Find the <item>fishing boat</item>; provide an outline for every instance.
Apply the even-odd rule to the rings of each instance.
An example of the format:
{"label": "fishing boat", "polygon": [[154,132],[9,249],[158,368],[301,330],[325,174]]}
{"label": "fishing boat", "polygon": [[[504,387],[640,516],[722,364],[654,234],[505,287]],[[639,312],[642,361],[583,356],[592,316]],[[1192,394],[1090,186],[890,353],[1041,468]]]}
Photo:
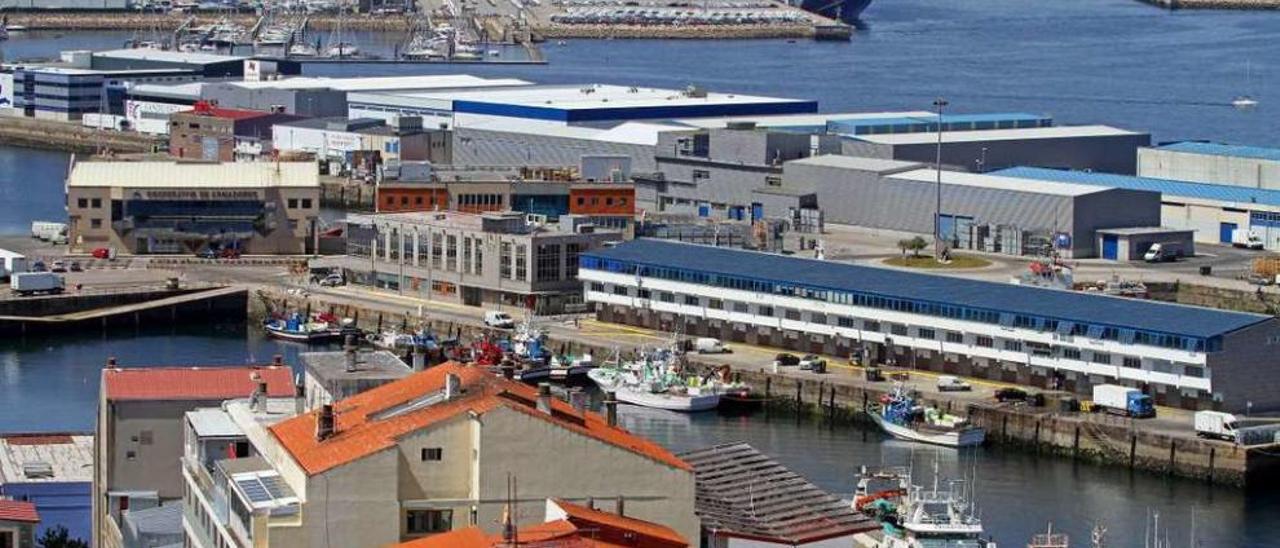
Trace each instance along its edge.
{"label": "fishing boat", "polygon": [[711,410],[719,406],[720,394],[702,387],[672,383],[661,379],[651,379],[639,376],[631,371],[615,368],[597,368],[588,371],[587,375],[602,391],[614,393],[617,400],[624,403],[646,407],[684,412],[695,412]]}
{"label": "fishing boat", "polygon": [[1047,532],[1035,534],[1028,543],[1026,548],[1069,548],[1069,536],[1063,533],[1055,533],[1052,528],[1052,523],[1048,524]]}
{"label": "fishing boat", "polygon": [[996,548],[996,543],[983,538],[984,530],[981,520],[975,515],[971,506],[958,486],[965,482],[947,482],[946,490],[940,489],[935,463],[935,478],[932,488],[911,485],[896,512],[883,522],[883,536],[877,548],[921,548],[940,547],[971,548]]}
{"label": "fishing boat", "polygon": [[286,55],[289,57],[316,57],[319,53],[317,47],[304,41],[297,41],[290,45],[287,50]]}
{"label": "fishing boat", "polygon": [[881,519],[897,509],[910,488],[910,471],[905,467],[889,467],[873,468],[863,465],[860,469],[851,506],[856,511]]}
{"label": "fishing boat", "polygon": [[985,441],[985,429],[970,425],[966,419],[946,413],[938,409],[919,405],[902,384],[898,384],[891,393],[881,396],[880,406],[867,411],[873,420],[882,430],[899,439],[948,447],[966,447],[980,445]]}
{"label": "fishing boat", "polygon": [[284,340],[312,343],[317,342],[323,342],[341,339],[348,331],[341,326],[318,318],[309,320],[300,313],[295,312],[282,318],[269,318],[264,323],[264,328],[268,336]]}

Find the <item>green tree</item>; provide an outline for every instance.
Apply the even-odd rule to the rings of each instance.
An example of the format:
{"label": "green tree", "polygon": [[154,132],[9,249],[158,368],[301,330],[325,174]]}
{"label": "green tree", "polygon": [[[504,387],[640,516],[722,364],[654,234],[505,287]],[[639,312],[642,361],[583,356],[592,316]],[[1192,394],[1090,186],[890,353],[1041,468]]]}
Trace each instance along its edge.
{"label": "green tree", "polygon": [[920,236],[913,237],[915,238],[899,240],[897,244],[904,255],[907,251],[911,251],[913,257],[919,257],[920,252],[928,247],[928,242]]}
{"label": "green tree", "polygon": [[52,527],[46,528],[43,533],[37,540],[37,545],[41,548],[89,548],[88,542],[78,538],[71,538],[68,529],[63,526],[60,525]]}

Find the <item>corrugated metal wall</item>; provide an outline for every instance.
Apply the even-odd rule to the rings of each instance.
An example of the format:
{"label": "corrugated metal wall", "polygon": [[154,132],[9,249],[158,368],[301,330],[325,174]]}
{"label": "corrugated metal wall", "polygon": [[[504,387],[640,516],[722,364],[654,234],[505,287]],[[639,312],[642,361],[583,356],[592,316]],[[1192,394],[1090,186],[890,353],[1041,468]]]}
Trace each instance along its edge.
{"label": "corrugated metal wall", "polygon": [[540,135],[465,128],[455,128],[453,139],[454,164],[458,166],[554,166],[577,167],[583,155],[614,154],[632,157],[632,171],[637,172],[654,172],[654,146]]}

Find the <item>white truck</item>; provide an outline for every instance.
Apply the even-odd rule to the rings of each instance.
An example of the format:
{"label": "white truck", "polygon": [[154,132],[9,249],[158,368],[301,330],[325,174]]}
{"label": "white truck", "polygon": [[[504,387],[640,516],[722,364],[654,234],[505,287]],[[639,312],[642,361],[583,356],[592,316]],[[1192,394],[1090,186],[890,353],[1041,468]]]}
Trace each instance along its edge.
{"label": "white truck", "polygon": [[1124,415],[1137,418],[1155,417],[1156,413],[1151,397],[1143,393],[1139,389],[1116,385],[1102,384],[1093,386],[1092,397],[1094,405],[1110,413]]}
{"label": "white truck", "polygon": [[1236,418],[1232,414],[1223,412],[1205,410],[1196,412],[1194,416],[1194,423],[1196,434],[1201,437],[1222,439],[1228,441],[1236,441],[1239,428]]}
{"label": "white truck", "polygon": [[29,270],[27,260],[25,256],[21,254],[6,250],[0,249],[0,280],[6,280],[15,274],[27,272]]}
{"label": "white truck", "polygon": [[13,291],[22,296],[27,296],[35,294],[58,294],[63,292],[65,288],[65,281],[62,276],[49,272],[28,272],[14,275],[10,277],[10,286]]}
{"label": "white truck", "polygon": [[1181,244],[1177,242],[1162,242],[1158,243],[1153,243],[1142,258],[1147,262],[1169,262],[1176,261],[1184,257],[1186,251]]}
{"label": "white truck", "polygon": [[55,243],[66,243],[67,226],[65,223],[42,221],[32,221],[31,230],[32,237],[38,239]]}
{"label": "white truck", "polygon": [[1264,249],[1264,242],[1260,236],[1252,230],[1235,230],[1232,234],[1232,243],[1233,247],[1255,250],[1260,250]]}

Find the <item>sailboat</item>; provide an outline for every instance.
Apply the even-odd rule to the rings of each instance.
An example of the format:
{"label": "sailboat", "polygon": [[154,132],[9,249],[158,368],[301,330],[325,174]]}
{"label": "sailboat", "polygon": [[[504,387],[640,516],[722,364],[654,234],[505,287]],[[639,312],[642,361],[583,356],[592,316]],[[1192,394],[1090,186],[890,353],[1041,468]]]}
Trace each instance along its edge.
{"label": "sailboat", "polygon": [[334,32],[330,37],[325,49],[324,56],[328,58],[336,58],[340,59],[361,57],[361,53],[357,45],[352,41],[348,42],[343,32],[343,24],[346,17],[346,13],[340,13],[338,19]]}
{"label": "sailboat", "polygon": [[[1258,101],[1248,94],[1243,94],[1234,98],[1231,103],[1234,108],[1239,109],[1251,109],[1255,107],[1259,104]],[[1245,89],[1248,90],[1251,86],[1251,64],[1246,61],[1246,85]]]}

